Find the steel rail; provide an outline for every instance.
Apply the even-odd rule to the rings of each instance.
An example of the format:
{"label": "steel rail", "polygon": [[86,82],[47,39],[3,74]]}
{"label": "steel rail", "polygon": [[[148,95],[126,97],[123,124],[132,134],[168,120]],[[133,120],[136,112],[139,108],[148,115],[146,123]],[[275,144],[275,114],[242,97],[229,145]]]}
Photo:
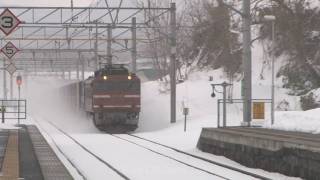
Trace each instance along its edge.
{"label": "steel rail", "polygon": [[246,171],[240,169],[235,167],[220,163],[216,161],[210,160],[196,155],[188,153],[184,151],[179,150],[179,149],[168,146],[151,140],[144,138],[143,137],[131,134],[126,134],[129,136],[137,138],[154,144],[170,149],[182,154],[184,154],[191,157],[205,161],[212,164],[226,168],[232,170],[236,171],[240,173],[248,175],[253,177],[256,178],[264,180],[270,180],[272,179],[259,175]]}
{"label": "steel rail", "polygon": [[114,137],[130,143],[142,148],[150,151],[154,153],[167,158],[175,161],[185,165],[187,166],[198,170],[209,174],[226,180],[231,180],[227,178],[212,172],[206,170],[195,166],[182,161],[172,157],[156,151],[144,146],[127,139],[123,138],[113,134],[108,134]]}
{"label": "steel rail", "polygon": [[129,178],[117,169],[107,162],[95,154],[83,145],[77,140],[67,133],[50,121],[46,121],[50,124],[56,129],[66,136],[74,142],[84,150],[97,159],[102,163],[109,167],[111,169],[124,179],[126,180],[130,180]]}

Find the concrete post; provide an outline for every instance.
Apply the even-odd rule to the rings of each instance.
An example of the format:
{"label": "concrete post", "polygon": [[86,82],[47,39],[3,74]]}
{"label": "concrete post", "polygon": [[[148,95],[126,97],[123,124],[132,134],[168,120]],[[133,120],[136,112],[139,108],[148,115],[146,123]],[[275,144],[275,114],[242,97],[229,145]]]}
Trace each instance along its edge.
{"label": "concrete post", "polygon": [[132,52],[131,50],[132,58],[132,72],[135,73],[136,73],[136,68],[137,52],[137,48],[136,43],[137,45],[136,34],[136,17],[133,17],[132,20]]}
{"label": "concrete post", "polygon": [[243,33],[243,61],[244,81],[244,93],[243,122],[244,120],[243,125],[248,126],[250,126],[251,120],[251,109],[252,89],[252,70],[251,63],[252,65],[251,58],[251,25],[250,4],[250,0],[243,0],[243,21],[242,25]]}
{"label": "concrete post", "polygon": [[171,123],[175,123],[176,121],[176,5],[175,3],[171,3],[170,16],[170,32],[171,30],[170,37],[170,46],[171,50],[170,61],[170,83],[171,97],[170,102],[171,100]]}

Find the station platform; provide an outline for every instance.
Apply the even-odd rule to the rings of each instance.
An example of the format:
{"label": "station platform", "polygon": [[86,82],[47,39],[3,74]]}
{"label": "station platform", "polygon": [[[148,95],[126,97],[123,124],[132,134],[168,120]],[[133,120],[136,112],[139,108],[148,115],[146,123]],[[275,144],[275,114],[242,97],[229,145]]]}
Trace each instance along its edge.
{"label": "station platform", "polygon": [[16,179],[25,180],[72,180],[73,178],[63,164],[56,155],[39,131],[36,126],[27,126],[23,125],[18,129],[12,129],[0,130],[0,180],[18,180]]}
{"label": "station platform", "polygon": [[260,128],[240,127],[229,127],[225,128],[203,128],[197,145],[200,150],[217,155],[221,155],[240,163],[249,167],[258,168],[273,172],[278,172],[290,176],[299,177],[312,180],[320,180],[320,134],[312,134],[277,130]]}

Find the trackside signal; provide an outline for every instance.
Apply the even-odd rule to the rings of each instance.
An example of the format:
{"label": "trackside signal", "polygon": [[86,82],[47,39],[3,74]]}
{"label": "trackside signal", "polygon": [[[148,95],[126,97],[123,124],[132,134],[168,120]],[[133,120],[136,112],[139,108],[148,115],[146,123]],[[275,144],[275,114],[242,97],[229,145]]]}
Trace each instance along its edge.
{"label": "trackside signal", "polygon": [[18,86],[21,86],[22,82],[22,78],[21,75],[18,75],[16,78],[16,82]]}

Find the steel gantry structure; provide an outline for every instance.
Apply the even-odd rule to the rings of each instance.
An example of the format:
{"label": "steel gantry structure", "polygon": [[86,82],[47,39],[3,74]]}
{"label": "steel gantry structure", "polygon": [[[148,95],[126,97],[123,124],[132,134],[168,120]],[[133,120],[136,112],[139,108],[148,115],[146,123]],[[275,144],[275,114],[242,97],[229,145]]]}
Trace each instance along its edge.
{"label": "steel gantry structure", "polygon": [[[154,28],[152,22],[165,14],[170,15],[170,33],[166,35],[169,40],[171,49],[171,71],[170,75],[171,83],[171,122],[175,122],[176,113],[176,87],[176,66],[176,11],[175,2],[166,8],[152,7],[143,7],[129,6],[125,5],[124,0],[119,0],[117,6],[111,7],[107,0],[105,0],[105,6],[87,7],[22,7],[18,6],[0,7],[0,12],[7,8],[22,22],[10,35],[6,36],[0,33],[0,46],[2,47],[9,41],[13,43],[20,51],[10,61],[14,62],[17,68],[27,76],[34,75],[40,75],[52,73],[65,77],[65,73],[69,72],[69,78],[71,78],[71,72],[76,72],[76,79],[85,79],[84,73],[90,71],[96,71],[101,63],[112,63],[116,53],[129,52],[131,61],[130,62],[131,71],[136,72],[137,49],[139,41],[146,40],[139,30],[146,28]],[[9,60],[3,56],[3,67],[6,67]],[[4,70],[4,86],[6,86],[6,73]],[[7,97],[6,87],[4,87],[4,97]],[[12,77],[11,75],[10,88],[12,92]],[[153,16],[146,16],[152,11]]]}

